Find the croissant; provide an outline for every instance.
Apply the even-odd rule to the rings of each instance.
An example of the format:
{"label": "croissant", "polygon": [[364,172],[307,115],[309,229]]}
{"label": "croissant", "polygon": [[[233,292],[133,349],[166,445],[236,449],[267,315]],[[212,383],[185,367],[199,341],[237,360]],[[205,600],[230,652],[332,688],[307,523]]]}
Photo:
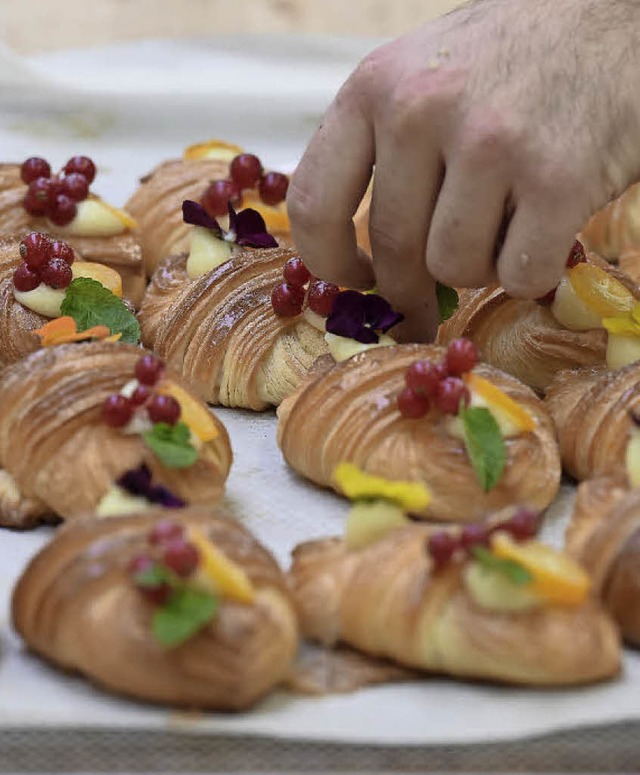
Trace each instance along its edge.
{"label": "croissant", "polygon": [[290,575],[302,633],[308,638],[331,645],[342,641],[373,656],[385,656],[409,667],[456,676],[530,685],[564,685],[585,683],[608,678],[618,671],[620,662],[619,643],[615,627],[595,600],[589,599],[577,607],[545,606],[526,611],[512,612],[486,610],[475,603],[467,590],[461,565],[454,562],[435,573],[425,550],[429,527],[415,524],[396,530],[363,549],[349,551],[340,538],[305,543],[294,551]]}
{"label": "croissant", "polygon": [[[0,480],[0,524],[24,528],[56,516],[69,519],[93,512],[123,474],[146,464],[156,484],[165,487],[178,498],[190,504],[211,504],[220,500],[231,463],[231,451],[225,427],[214,417],[211,440],[203,442],[195,462],[187,468],[167,468],[137,433],[126,433],[105,423],[100,414],[107,397],[118,393],[134,377],[136,365],[145,351],[132,346],[105,342],[62,345],[39,350],[0,372],[0,465],[5,480]],[[188,409],[207,413],[182,387],[191,405]],[[170,374],[171,383],[181,385],[175,375]]]}
{"label": "croissant", "polygon": [[142,298],[146,284],[141,246],[135,237],[130,233],[107,237],[83,237],[69,234],[46,219],[30,216],[22,205],[27,189],[20,176],[20,166],[16,164],[0,164],[0,232],[22,236],[31,231],[38,231],[59,237],[69,244],[81,259],[107,265],[116,270],[122,277],[124,294],[137,308]]}
{"label": "croissant", "polygon": [[592,217],[581,233],[580,238],[588,249],[608,259],[617,259],[627,249],[640,247],[640,184],[636,184],[628,189],[622,196],[615,200],[599,211]]}
{"label": "croissant", "polygon": [[180,524],[197,529],[246,573],[256,592],[252,603],[240,603],[223,597],[216,618],[187,641],[173,648],[165,648],[153,636],[151,622],[153,607],[137,590],[127,569],[133,558],[146,550],[149,530],[168,513],[158,510],[141,515],[77,521],[62,528],[53,539],[28,565],[17,585],[13,598],[13,624],[32,651],[64,670],[78,671],[103,688],[139,699],[172,705],[235,711],[250,706],[284,679],[298,647],[297,622],[285,579],[270,553],[241,525],[208,510],[191,508],[179,512]]}
{"label": "croissant", "polygon": [[139,315],[143,343],[163,358],[197,388],[208,403],[248,408],[258,411],[277,404],[299,384],[317,357],[327,352],[324,334],[301,316],[286,318],[276,316],[271,303],[271,291],[281,282],[284,263],[296,254],[290,249],[240,250],[222,265],[193,281],[186,274],[187,255],[183,254],[163,261],[154,275],[145,296]]}
{"label": "croissant", "polygon": [[562,462],[566,471],[577,479],[582,480],[620,469],[624,465],[626,448],[632,423],[628,412],[640,406],[640,363],[635,363],[622,369],[611,371],[604,369],[583,369],[561,372],[550,386],[545,399],[545,404],[556,425]]}
{"label": "croissant", "polygon": [[400,345],[369,350],[331,367],[317,368],[297,391],[283,401],[278,410],[278,443],[288,464],[301,475],[324,487],[333,487],[333,474],[338,464],[347,460],[369,473],[391,479],[420,481],[430,489],[432,499],[422,516],[441,520],[474,521],[485,516],[488,511],[516,502],[543,509],[553,501],[559,487],[560,465],[552,422],[541,402],[532,391],[513,378],[489,366],[478,366],[477,373],[487,378],[522,406],[535,420],[534,431],[506,440],[507,463],[500,482],[488,494],[480,487],[464,449],[463,442],[448,432],[445,419],[435,411],[418,420],[403,418],[397,407],[396,398],[403,388],[406,369],[417,360],[439,360],[445,351],[433,345]]}

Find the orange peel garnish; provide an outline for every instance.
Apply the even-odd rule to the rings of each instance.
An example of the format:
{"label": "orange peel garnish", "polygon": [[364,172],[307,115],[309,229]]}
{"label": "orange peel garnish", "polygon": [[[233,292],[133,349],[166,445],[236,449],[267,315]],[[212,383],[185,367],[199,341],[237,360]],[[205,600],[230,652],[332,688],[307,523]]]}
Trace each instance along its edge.
{"label": "orange peel garnish", "polygon": [[[218,158],[231,161],[234,156],[243,153],[243,148],[237,145],[216,139],[212,139],[208,141],[191,145],[186,148],[183,153],[183,159],[188,160],[198,160],[210,158]],[[216,151],[221,152],[217,156]]]}
{"label": "orange peel garnish", "polygon": [[122,298],[123,293],[122,284],[122,279],[119,273],[110,267],[98,263],[82,261],[76,261],[72,266],[72,271],[74,278],[80,277],[92,279],[98,282],[119,298]]}
{"label": "orange peel garnish", "polygon": [[49,322],[39,329],[35,330],[33,333],[40,337],[42,347],[52,346],[65,343],[76,342],[91,339],[103,339],[109,341],[116,341],[121,337],[121,333],[114,336],[118,339],[114,339],[111,335],[110,329],[102,324],[78,333],[76,321],[71,316],[63,316]]}
{"label": "orange peel garnish", "polygon": [[203,442],[211,441],[218,436],[218,428],[214,418],[207,408],[200,403],[183,388],[169,379],[161,383],[158,389],[158,393],[173,397],[179,404],[181,408],[181,418],[193,433]]}
{"label": "orange peel garnish", "polygon": [[189,539],[198,550],[200,562],[194,580],[212,592],[217,593],[224,597],[244,603],[252,603],[255,597],[255,589],[249,577],[242,567],[222,553],[199,529],[191,528],[188,533]]}
{"label": "orange peel garnish", "polygon": [[631,312],[636,301],[633,295],[621,282],[601,268],[593,264],[581,263],[567,270],[567,277],[577,297],[602,318],[613,318]]}
{"label": "orange peel garnish", "polygon": [[522,432],[530,432],[535,429],[536,423],[533,417],[519,404],[488,380],[472,372],[468,372],[463,379],[469,390],[481,397],[491,407],[505,414],[510,421]]}
{"label": "orange peel garnish", "polygon": [[271,233],[289,233],[291,229],[290,222],[285,201],[275,206],[266,205],[261,200],[256,192],[252,191],[243,192],[242,209],[249,208],[255,209],[261,214],[265,221],[267,231]]}

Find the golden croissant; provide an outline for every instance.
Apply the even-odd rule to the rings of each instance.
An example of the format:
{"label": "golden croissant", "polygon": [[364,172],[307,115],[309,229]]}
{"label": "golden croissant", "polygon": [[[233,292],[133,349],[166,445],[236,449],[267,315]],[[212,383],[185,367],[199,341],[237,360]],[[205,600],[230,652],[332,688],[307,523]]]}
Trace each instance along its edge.
{"label": "golden croissant", "polygon": [[449,675],[531,685],[565,685],[592,682],[615,675],[620,665],[619,641],[615,627],[595,600],[589,598],[577,606],[544,605],[528,610],[493,610],[477,604],[467,588],[463,565],[453,562],[436,572],[425,548],[430,528],[415,524],[391,532],[363,549],[349,550],[341,539],[319,540],[296,548],[290,573],[303,636],[330,645],[343,642],[375,657],[387,657],[406,666]]}
{"label": "golden croissant", "polygon": [[125,473],[145,466],[156,485],[164,487],[187,504],[213,504],[220,500],[231,463],[231,451],[226,430],[191,394],[172,373],[168,373],[157,389],[179,398],[184,422],[192,433],[201,433],[200,425],[205,424],[207,441],[183,443],[179,452],[194,456],[196,462],[184,467],[168,467],[144,440],[142,433],[149,429],[145,426],[137,432],[108,425],[103,416],[103,406],[108,398],[120,393],[134,378],[136,367],[145,351],[130,345],[96,342],[63,345],[41,349],[0,372],[0,470],[0,524],[16,527],[26,527],[56,516],[68,519],[94,512]]}
{"label": "golden croissant", "polygon": [[287,318],[277,316],[272,308],[271,293],[274,287],[282,282],[282,270],[285,262],[296,254],[289,249],[275,248],[260,250],[239,249],[223,264],[194,280],[189,279],[186,272],[187,255],[183,254],[164,261],[157,270],[146,293],[139,316],[143,343],[155,352],[199,390],[203,398],[209,403],[260,410],[276,405],[300,383],[317,357],[328,351],[323,332],[315,327],[303,316]]}
{"label": "golden croissant", "polygon": [[588,249],[610,260],[617,260],[627,249],[640,247],[640,184],[636,184],[630,188],[621,196],[596,213],[581,232],[580,239]]}
{"label": "golden croissant", "polygon": [[552,421],[541,402],[530,389],[515,379],[489,366],[478,366],[477,373],[493,383],[523,408],[533,420],[533,430],[506,441],[507,460],[503,475],[497,485],[488,492],[484,492],[475,475],[461,439],[449,433],[446,418],[434,410],[418,420],[404,418],[397,407],[397,397],[405,385],[405,372],[417,360],[439,361],[445,350],[432,345],[402,345],[368,350],[338,364],[316,369],[295,393],[284,400],[278,411],[278,443],[288,464],[301,475],[323,487],[335,487],[333,476],[338,463],[351,462],[368,473],[394,480],[419,481],[427,486],[433,496],[422,516],[440,520],[475,521],[491,511],[513,503],[526,504],[537,509],[545,509],[553,500],[559,488],[560,464]]}
{"label": "golden croissant", "polygon": [[[282,681],[296,653],[298,641],[297,622],[285,579],[272,556],[244,527],[209,510],[190,508],[177,513],[159,510],[139,515],[77,521],[62,528],[48,545],[31,561],[18,583],[13,596],[13,624],[30,649],[63,670],[80,672],[102,688],[143,700],[177,706],[237,711],[248,707]],[[129,570],[133,560],[149,552],[148,537],[155,526],[169,515],[188,532],[196,529],[223,557],[253,587],[251,601],[239,602],[222,591],[216,616],[190,638],[171,648],[157,641],[152,626],[154,606],[139,592]]]}
{"label": "golden croissant", "polygon": [[80,259],[106,265],[116,270],[122,278],[124,297],[128,299],[137,307],[142,299],[146,285],[141,245],[127,228],[120,234],[112,236],[79,236],[69,233],[65,227],[58,227],[47,219],[31,216],[22,205],[27,189],[20,176],[20,166],[16,164],[0,164],[0,232],[10,234],[23,236],[30,231],[39,231],[62,239],[69,244]]}

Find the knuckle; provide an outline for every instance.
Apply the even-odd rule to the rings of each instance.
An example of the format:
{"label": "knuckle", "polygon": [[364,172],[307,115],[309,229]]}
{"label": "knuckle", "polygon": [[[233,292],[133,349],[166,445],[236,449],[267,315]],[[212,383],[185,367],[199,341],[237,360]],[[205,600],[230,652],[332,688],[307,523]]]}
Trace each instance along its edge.
{"label": "knuckle", "polygon": [[494,161],[516,154],[525,144],[524,128],[515,119],[495,110],[484,109],[480,111],[473,111],[468,117],[461,137],[461,151],[469,157],[482,161]]}
{"label": "knuckle", "polygon": [[461,80],[459,72],[451,70],[435,70],[424,69],[404,75],[392,87],[389,102],[382,107],[387,114],[392,131],[401,138],[410,138],[415,141],[416,133],[424,133],[425,125],[431,124],[454,104],[461,92]]}

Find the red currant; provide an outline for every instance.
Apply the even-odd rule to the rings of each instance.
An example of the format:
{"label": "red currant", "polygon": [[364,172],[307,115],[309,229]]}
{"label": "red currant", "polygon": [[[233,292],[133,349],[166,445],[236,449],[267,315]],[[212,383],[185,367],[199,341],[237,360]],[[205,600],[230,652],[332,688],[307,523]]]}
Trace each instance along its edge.
{"label": "red currant", "polygon": [[434,364],[426,360],[414,362],[408,369],[405,376],[407,387],[417,393],[422,394],[430,398],[434,398],[437,394],[440,382],[447,376],[446,371],[442,364]]}
{"label": "red currant", "polygon": [[398,395],[397,400],[398,409],[403,417],[410,419],[418,419],[424,416],[429,412],[430,406],[430,402],[427,397],[416,392],[409,387],[405,387],[402,392]]}
{"label": "red currant", "polygon": [[27,192],[23,201],[23,206],[28,213],[34,217],[42,217],[45,213],[47,207],[48,193],[50,186],[50,182],[48,178],[41,177],[30,182]]}
{"label": "red currant", "polygon": [[151,393],[148,387],[144,385],[139,385],[134,391],[131,396],[131,402],[136,406],[141,406],[145,404],[150,397]]}
{"label": "red currant", "polygon": [[336,297],[340,294],[340,289],[337,285],[321,280],[315,280],[310,283],[307,298],[307,302],[310,309],[323,317],[327,317],[331,314]]}
{"label": "red currant", "polygon": [[165,544],[163,559],[165,565],[179,576],[183,577],[188,576],[197,568],[199,561],[199,553],[196,547],[182,538],[179,538],[171,540]]}
{"label": "red currant", "polygon": [[153,423],[158,423],[162,422],[171,425],[175,425],[179,420],[181,413],[181,407],[177,400],[171,396],[159,395],[154,395],[150,401],[147,408],[150,418]]}
{"label": "red currant", "polygon": [[63,178],[61,182],[61,193],[65,194],[75,201],[81,201],[87,198],[89,191],[89,183],[86,177],[78,173],[71,173]]}
{"label": "red currant", "polygon": [[47,215],[55,209],[58,196],[64,194],[62,182],[56,175],[48,181],[49,183],[47,190]]}
{"label": "red currant", "polygon": [[308,282],[311,276],[310,273],[299,257],[293,257],[286,262],[283,269],[283,276],[286,282],[291,286],[303,287]]}
{"label": "red currant", "polygon": [[453,341],[448,346],[445,358],[446,366],[448,371],[451,376],[460,376],[470,371],[476,366],[478,359],[478,354],[475,345],[468,339],[461,338]]}
{"label": "red currant", "polygon": [[111,427],[118,428],[126,426],[130,421],[134,412],[134,407],[130,400],[124,396],[119,394],[113,394],[106,399],[102,406],[102,418],[105,423]]}
{"label": "red currant", "polygon": [[96,175],[96,167],[91,158],[84,156],[75,156],[68,160],[64,167],[64,171],[65,175],[69,176],[74,173],[82,175],[90,186]]}
{"label": "red currant", "polygon": [[36,271],[31,270],[26,263],[22,263],[16,269],[13,276],[13,283],[16,290],[20,292],[27,292],[33,290],[40,285],[41,281],[40,274]]}
{"label": "red currant", "polygon": [[261,177],[263,169],[260,160],[256,155],[245,153],[237,156],[232,160],[230,167],[230,178],[242,189],[250,189],[255,187]]}
{"label": "red currant", "polygon": [[526,540],[535,536],[538,530],[539,516],[537,513],[529,509],[523,508],[518,511],[511,519],[499,526],[499,529],[509,532],[514,539],[520,541]]}
{"label": "red currant", "polygon": [[37,232],[32,232],[21,240],[19,248],[20,255],[30,269],[37,272],[41,270],[48,262],[52,257],[51,248],[52,244],[49,238],[44,234]]}
{"label": "red currant", "polygon": [[149,571],[155,564],[152,558],[147,555],[135,555],[128,564],[128,572],[133,576]]}
{"label": "red currant", "polygon": [[60,289],[67,288],[73,280],[73,276],[71,268],[67,262],[61,258],[53,258],[45,265],[41,272],[41,278],[43,283],[54,289]]}
{"label": "red currant", "polygon": [[463,527],[460,537],[460,546],[467,551],[469,551],[475,546],[487,546],[489,542],[490,531],[485,525],[477,524],[471,524]]}
{"label": "red currant", "polygon": [[235,182],[227,180],[216,180],[211,183],[202,196],[202,205],[209,215],[213,217],[218,217],[227,215],[229,202],[237,209],[242,203],[242,191]]}
{"label": "red currant", "polygon": [[287,176],[281,173],[275,172],[269,172],[260,180],[259,189],[259,196],[266,205],[274,206],[285,200],[289,184],[289,180]]}
{"label": "red currant", "polygon": [[135,377],[141,385],[154,386],[160,380],[165,368],[164,362],[151,354],[146,354],[139,359],[135,366]]}
{"label": "red currant", "polygon": [[566,264],[566,268],[572,268],[578,264],[586,262],[586,256],[583,245],[578,241],[576,240],[569,254]]}
{"label": "red currant", "polygon": [[170,586],[165,581],[151,586],[139,582],[138,577],[142,574],[150,572],[156,567],[156,563],[152,558],[147,555],[138,555],[131,560],[128,566],[128,571],[136,583],[139,589],[149,601],[157,605],[162,605],[166,603],[172,591]]}
{"label": "red currant", "polygon": [[271,300],[274,311],[278,316],[285,317],[292,317],[301,313],[303,307],[305,292],[303,288],[283,283],[274,288],[271,295]]}
{"label": "red currant", "polygon": [[65,194],[58,194],[55,200],[53,207],[47,209],[47,217],[55,224],[59,226],[64,226],[70,223],[75,217],[77,213],[77,206],[75,201]]}
{"label": "red currant", "polygon": [[557,289],[553,289],[543,296],[536,299],[537,303],[542,306],[550,306],[554,303]]}
{"label": "red currant", "polygon": [[435,400],[436,407],[444,414],[457,415],[461,404],[468,405],[470,398],[469,392],[463,381],[457,377],[448,377],[440,382]]}
{"label": "red currant", "polygon": [[437,569],[447,565],[452,559],[454,554],[459,547],[459,542],[451,535],[448,532],[442,531],[433,533],[428,539],[427,546],[428,552],[432,559]]}
{"label": "red currant", "polygon": [[65,242],[58,240],[56,240],[50,243],[50,252],[52,258],[59,258],[66,262],[70,266],[74,263],[75,257],[73,249]]}
{"label": "red currant", "polygon": [[151,530],[148,536],[148,542],[152,545],[162,545],[174,540],[183,539],[184,533],[184,526],[174,520],[164,519],[157,522]]}
{"label": "red currant", "polygon": [[48,162],[44,159],[40,157],[31,157],[26,159],[21,166],[20,174],[22,180],[26,185],[39,178],[49,178],[51,174],[51,168]]}

